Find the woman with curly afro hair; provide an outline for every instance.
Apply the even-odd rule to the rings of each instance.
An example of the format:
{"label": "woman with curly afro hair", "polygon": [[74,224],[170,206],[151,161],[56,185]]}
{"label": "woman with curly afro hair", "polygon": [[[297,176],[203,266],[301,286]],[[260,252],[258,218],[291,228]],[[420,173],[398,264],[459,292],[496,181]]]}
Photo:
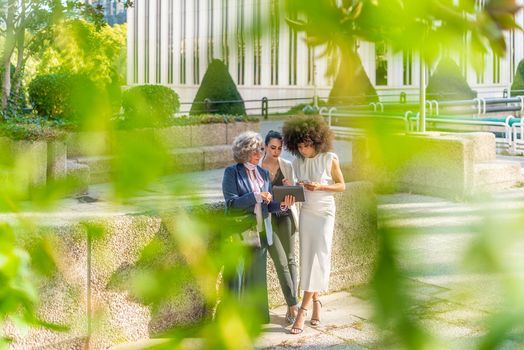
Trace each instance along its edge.
{"label": "woman with curly afro hair", "polygon": [[306,200],[301,206],[299,221],[300,253],[300,280],[299,287],[304,293],[301,306],[291,330],[291,334],[300,334],[303,330],[308,306],[313,300],[313,309],[310,324],[316,327],[320,322],[320,314],[322,305],[319,299],[319,293],[327,291],[331,266],[331,253],[336,211],[334,197],[334,192],[342,192],[346,189],[337,154],[332,152],[333,133],[321,117],[313,117],[305,116],[291,119],[285,122],[283,129],[284,146],[297,157],[293,163],[293,167],[298,180],[297,184],[304,186]]}

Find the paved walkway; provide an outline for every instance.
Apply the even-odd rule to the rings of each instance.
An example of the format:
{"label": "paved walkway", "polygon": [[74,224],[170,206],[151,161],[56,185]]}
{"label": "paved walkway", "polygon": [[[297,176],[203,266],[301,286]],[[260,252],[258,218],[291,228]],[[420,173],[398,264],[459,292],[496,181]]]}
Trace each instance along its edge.
{"label": "paved walkway", "polygon": [[[502,218],[506,225],[513,222],[515,228],[521,227],[519,234],[523,234],[524,189],[515,189],[499,193],[488,200],[469,203],[456,203],[432,197],[408,194],[380,195],[379,216],[382,223],[401,230],[402,234],[397,238],[399,263],[411,281],[411,297],[416,301],[411,313],[431,334],[438,338],[442,349],[462,349],[473,348],[481,335],[485,333],[488,327],[481,322],[504,304],[503,279],[500,274],[475,271],[478,266],[470,263],[466,258],[472,247],[484,238],[493,239],[493,235],[481,229],[489,222],[493,223]],[[324,296],[323,322],[319,328],[306,327],[304,333],[298,336],[288,334],[289,328],[284,323],[285,306],[272,310],[272,322],[257,342],[257,347],[271,349],[299,348],[304,349],[380,349],[378,333],[370,320],[373,313],[371,306],[360,291],[354,296],[350,290]],[[515,239],[511,257],[502,252],[499,257],[524,261],[524,239]],[[522,349],[524,343],[522,339],[505,342],[504,349]],[[495,232],[497,237],[506,232]],[[500,249],[509,248],[501,245]]]}

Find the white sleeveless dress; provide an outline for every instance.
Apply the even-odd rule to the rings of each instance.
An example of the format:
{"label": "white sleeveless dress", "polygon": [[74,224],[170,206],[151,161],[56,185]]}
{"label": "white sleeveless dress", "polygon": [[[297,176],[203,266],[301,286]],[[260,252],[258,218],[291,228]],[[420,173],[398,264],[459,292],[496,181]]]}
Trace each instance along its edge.
{"label": "white sleeveless dress", "polygon": [[[300,281],[299,286],[302,291],[315,292],[328,291],[331,262],[332,243],[336,210],[333,192],[304,190],[306,201],[301,205],[299,224],[300,250]],[[339,159],[333,152],[318,153],[314,158],[296,158],[293,165],[298,181],[318,182],[322,184],[333,184],[331,173],[333,159]]]}

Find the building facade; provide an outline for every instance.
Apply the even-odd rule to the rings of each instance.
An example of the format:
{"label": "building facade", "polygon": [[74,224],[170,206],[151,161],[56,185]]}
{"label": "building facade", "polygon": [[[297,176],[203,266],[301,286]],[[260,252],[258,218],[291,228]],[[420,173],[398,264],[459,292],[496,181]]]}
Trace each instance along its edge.
{"label": "building facade", "polygon": [[124,0],[86,0],[88,4],[95,5],[101,5],[104,10],[104,14],[105,18],[109,25],[120,24],[126,23],[127,17],[127,12],[124,4]]}
{"label": "building facade", "polygon": [[[245,100],[259,100],[263,97],[274,98],[300,98],[313,96],[315,92],[321,97],[328,97],[333,81],[325,75],[328,68],[327,58],[319,56],[320,50],[307,47],[303,34],[291,30],[286,23],[282,0],[139,0],[128,11],[128,85],[145,84],[161,84],[172,87],[180,95],[182,102],[191,102],[197,90],[209,62],[214,58],[222,59],[227,65],[231,75]],[[364,68],[383,100],[398,100],[400,92],[405,92],[412,99],[417,99],[419,80],[419,58],[411,52],[393,52],[386,45],[360,42],[358,48]],[[484,71],[479,75],[467,63],[467,57],[452,56],[460,66],[470,85],[481,97],[502,96],[502,91],[509,88],[518,63],[524,56],[524,37],[522,31],[507,32],[508,52],[504,58],[488,53],[482,59]],[[516,16],[517,23],[524,27],[524,16],[521,10]]]}

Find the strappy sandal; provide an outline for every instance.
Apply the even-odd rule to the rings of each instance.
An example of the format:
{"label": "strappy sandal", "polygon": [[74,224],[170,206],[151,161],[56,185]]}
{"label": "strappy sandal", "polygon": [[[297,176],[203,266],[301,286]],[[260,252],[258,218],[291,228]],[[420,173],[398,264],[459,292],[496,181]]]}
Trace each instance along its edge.
{"label": "strappy sandal", "polygon": [[296,317],[292,315],[290,311],[291,311],[289,308],[285,316],[286,322],[289,324],[294,324]]}
{"label": "strappy sandal", "polygon": [[[304,329],[304,325],[302,328],[294,327],[291,328],[290,333],[294,335],[297,335],[302,333]],[[307,317],[307,312],[308,310],[302,307],[300,307],[299,309],[299,313],[301,309],[305,314],[304,313],[304,317]],[[297,317],[298,319],[298,315],[297,313]],[[305,325],[305,322],[304,323]]]}
{"label": "strappy sandal", "polygon": [[[320,319],[316,319],[312,318],[310,321],[310,325],[313,326],[318,326],[320,323]],[[318,300],[313,300],[313,303],[319,303],[321,308],[322,308],[323,305],[322,305],[321,301],[317,299]]]}

